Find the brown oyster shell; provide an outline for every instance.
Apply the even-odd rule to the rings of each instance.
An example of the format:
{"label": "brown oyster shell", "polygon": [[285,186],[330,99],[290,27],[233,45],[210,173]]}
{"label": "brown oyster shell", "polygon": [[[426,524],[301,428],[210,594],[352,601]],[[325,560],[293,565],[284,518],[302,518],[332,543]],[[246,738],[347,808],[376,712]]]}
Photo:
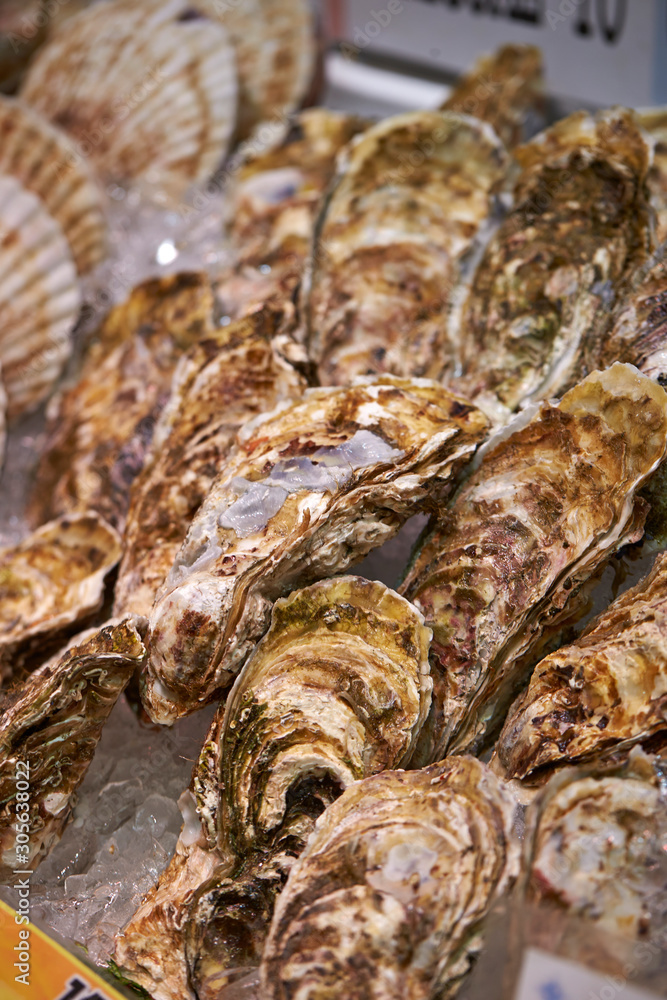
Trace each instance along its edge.
{"label": "brown oyster shell", "polygon": [[655,142],[653,163],[648,175],[648,186],[651,198],[651,203],[656,213],[656,237],[659,244],[667,239],[667,108],[652,108],[640,111],[637,115],[639,123],[650,135]]}

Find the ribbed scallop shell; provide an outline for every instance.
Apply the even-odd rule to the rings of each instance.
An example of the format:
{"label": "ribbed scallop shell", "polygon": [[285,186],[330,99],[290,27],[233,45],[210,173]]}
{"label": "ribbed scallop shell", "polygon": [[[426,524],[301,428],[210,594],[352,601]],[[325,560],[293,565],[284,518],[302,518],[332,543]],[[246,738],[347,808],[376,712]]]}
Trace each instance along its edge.
{"label": "ribbed scallop shell", "polygon": [[237,82],[234,50],[225,27],[205,17],[184,0],[150,1],[137,5],[121,0],[110,0],[73,16],[35,58],[20,96],[73,136],[80,153],[89,157],[101,175],[121,182],[143,177],[181,189],[194,181],[206,179],[223,159],[236,122]]}
{"label": "ribbed scallop shell", "polygon": [[64,133],[54,127],[33,109],[19,101],[3,96],[0,100],[0,174],[14,176],[27,189],[39,197],[52,217],[60,224],[67,239],[79,273],[87,272],[104,257],[106,245],[106,224],[102,204],[101,193],[87,163]]}
{"label": "ribbed scallop shell", "polygon": [[8,414],[10,418],[35,408],[48,396],[70,354],[72,329],[77,320],[81,304],[81,294],[75,266],[68,243],[59,224],[50,216],[38,198],[12,177],[0,175],[0,362],[3,382],[8,396]]}

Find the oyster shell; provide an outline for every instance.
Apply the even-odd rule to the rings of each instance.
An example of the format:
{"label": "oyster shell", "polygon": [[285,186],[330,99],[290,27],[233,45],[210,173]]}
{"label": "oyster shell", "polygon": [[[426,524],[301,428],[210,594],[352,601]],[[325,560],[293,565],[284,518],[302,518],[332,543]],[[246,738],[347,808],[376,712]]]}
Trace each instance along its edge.
{"label": "oyster shell", "polygon": [[512,834],[514,803],[510,794],[478,760],[465,757],[452,759],[417,772],[385,772],[354,784],[323,814],[301,858],[295,864],[277,904],[261,967],[261,995],[271,1000],[297,995],[309,999],[338,997],[395,1000],[453,996],[482,944],[481,925],[492,903],[508,891],[519,870],[519,847]]}
{"label": "oyster shell", "polygon": [[432,717],[422,732],[421,759],[426,760],[484,745],[500,725],[512,699],[526,682],[545,627],[577,609],[576,593],[585,581],[622,545],[641,537],[647,506],[635,493],[664,458],[667,446],[667,395],[658,385],[629,366],[617,364],[604,372],[594,372],[555,405],[545,403],[521,415],[490,443],[480,465],[461,490],[452,506],[426,535],[400,589],[422,612],[434,635],[430,656],[434,686]]}
{"label": "oyster shell", "polygon": [[508,44],[499,48],[494,54],[480,58],[471,71],[459,81],[446,102],[442,106],[442,110],[468,114],[487,122],[492,126],[507,149],[513,148],[528,137],[526,133],[535,122],[543,117],[545,99],[542,55],[539,49],[533,46]]}
{"label": "oyster shell", "polygon": [[617,108],[592,117],[582,111],[560,121],[514,153],[522,169],[514,190],[514,208],[493,236],[474,276],[460,319],[458,367],[449,370],[464,373],[455,386],[465,394],[492,409],[516,409],[523,403],[557,394],[585,373],[581,353],[599,342],[612,324],[612,308],[646,260],[650,236],[650,215],[643,188],[650,161],[650,149],[631,112]]}
{"label": "oyster shell", "polygon": [[140,470],[153,433],[154,424],[169,395],[173,373],[180,356],[195,342],[212,334],[215,328],[213,321],[214,300],[209,281],[204,275],[184,273],[143,283],[132,291],[128,299],[110,313],[85,359],[79,381],[58,398],[49,412],[46,449],[41,456],[27,514],[34,524],[82,509],[94,509],[120,529],[124,523],[132,481]]}
{"label": "oyster shell", "polygon": [[627,750],[634,744],[660,734],[663,739],[667,725],[667,553],[662,553],[645,579],[622,595],[588,626],[576,642],[549,655],[536,666],[528,688],[512,707],[496,747],[499,762],[507,778],[541,777],[554,766],[603,756],[612,751]]}
{"label": "oyster shell", "polygon": [[70,17],[33,59],[20,93],[21,98],[71,135],[78,151],[90,160],[101,177],[122,183],[144,178],[165,185],[176,194],[195,181],[206,180],[223,160],[234,130],[237,104],[237,79],[234,50],[224,25],[203,15],[186,0],[145,0],[139,5],[126,0],[106,0]]}
{"label": "oyster shell", "polygon": [[490,215],[495,213],[508,170],[508,157],[492,128],[476,119],[447,112],[427,111],[402,114],[374,125],[340,154],[337,178],[318,220],[308,279],[304,283],[304,311],[309,348],[322,384],[348,384],[353,376],[385,371],[404,376],[440,376],[451,351],[447,326],[453,291],[461,279],[465,263]]}
{"label": "oyster shell", "polygon": [[656,230],[657,240],[660,244],[667,239],[667,108],[653,108],[638,112],[638,119],[640,124],[651,136],[655,142],[653,163],[648,175],[648,185],[651,198],[651,202],[656,213]]}
{"label": "oyster shell", "polygon": [[59,224],[66,238],[79,273],[87,272],[105,257],[107,231],[101,193],[84,157],[76,149],[65,134],[53,126],[33,109],[17,100],[2,96],[0,100],[0,174],[12,176],[42,201],[47,211]]}
{"label": "oyster shell", "polygon": [[43,650],[47,643],[56,640],[61,643],[66,630],[99,609],[103,602],[105,578],[120,558],[120,539],[114,529],[93,513],[75,515],[45,524],[17,545],[0,551],[0,678],[10,675],[28,653],[38,645]]}
{"label": "oyster shell", "polygon": [[0,361],[4,386],[8,399],[8,415],[10,419],[35,408],[49,395],[71,352],[71,332],[79,316],[81,293],[76,271],[67,241],[59,224],[49,214],[38,198],[11,176],[0,176],[0,229],[4,235],[0,247]]}
{"label": "oyster shell", "polygon": [[144,705],[154,721],[169,722],[200,707],[228,684],[268,625],[271,603],[291,588],[343,570],[389,538],[411,514],[447,495],[454,475],[472,453],[488,426],[481,412],[426,380],[403,380],[385,376],[344,389],[310,389],[301,402],[285,405],[247,424],[239,436],[239,448],[222,467],[208,497],[197,514],[150,616],[150,656],[143,680]]}
{"label": "oyster shell", "polygon": [[[34,870],[48,853],[70,817],[75,791],[83,779],[92,758],[103,727],[115,703],[145,654],[140,635],[132,620],[127,620],[83,633],[75,638],[66,650],[34,672],[21,689],[9,695],[0,722],[0,880],[4,883],[15,881],[22,869]],[[28,801],[23,805],[17,801],[16,784],[20,777],[29,783]],[[25,849],[17,845],[17,832],[27,833]],[[27,828],[19,830],[20,816],[28,812]]]}
{"label": "oyster shell", "polygon": [[221,463],[226,459],[240,425],[264,410],[270,410],[284,400],[301,396],[306,383],[279,353],[280,337],[276,337],[284,316],[282,311],[266,307],[226,327],[212,331],[192,347],[178,365],[171,396],[156,427],[150,455],[132,487],[124,539],[124,551],[115,592],[115,615],[130,612],[148,616],[157,592],[169,570],[193,518],[208,493]]}

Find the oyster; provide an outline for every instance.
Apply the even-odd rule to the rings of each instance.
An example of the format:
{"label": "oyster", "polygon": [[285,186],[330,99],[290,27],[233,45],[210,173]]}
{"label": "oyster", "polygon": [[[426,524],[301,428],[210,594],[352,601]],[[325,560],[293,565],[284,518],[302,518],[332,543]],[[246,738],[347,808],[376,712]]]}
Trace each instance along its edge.
{"label": "oyster", "polygon": [[507,149],[513,148],[528,137],[526,133],[535,122],[543,117],[544,95],[543,62],[540,50],[534,46],[509,44],[501,47],[492,55],[483,57],[477,62],[472,71],[462,78],[441,109],[471,115],[491,124]]}
{"label": "oyster", "polygon": [[196,341],[211,335],[215,328],[213,321],[214,298],[206,276],[185,273],[141,283],[124,303],[114,309],[103,324],[98,339],[87,354],[78,383],[63,393],[50,410],[46,449],[40,460],[28,512],[33,524],[82,509],[94,509],[115,526],[123,527],[132,481],[141,468],[152,437],[155,422],[167,400],[174,371],[180,356]]}
{"label": "oyster", "polygon": [[139,5],[126,0],[106,0],[70,17],[33,59],[20,93],[21,98],[71,135],[78,151],[90,160],[101,177],[122,183],[142,178],[164,184],[176,195],[194,181],[205,181],[222,161],[234,131],[237,101],[237,78],[233,46],[223,25],[204,16],[186,0],[144,0]]}
{"label": "oyster", "polygon": [[660,244],[667,239],[667,108],[655,108],[642,111],[637,114],[640,125],[651,135],[655,142],[653,163],[648,175],[648,185],[652,204],[656,213],[657,226],[656,231],[657,239]]}
{"label": "oyster", "polygon": [[80,286],[68,243],[59,224],[49,214],[39,199],[11,176],[0,176],[0,229],[4,235],[0,247],[0,361],[4,386],[8,399],[8,416],[12,418],[34,409],[47,398],[71,353],[71,332],[78,318],[81,304]]}
{"label": "oyster", "polygon": [[63,634],[102,606],[106,576],[120,559],[120,540],[117,534],[107,523],[92,513],[75,515],[45,524],[17,545],[0,551],[0,679],[10,674],[37,645],[43,650],[47,642],[62,641]]}
{"label": "oyster", "polygon": [[124,551],[115,592],[115,615],[130,612],[149,615],[156,593],[169,570],[195,514],[208,493],[220,465],[226,458],[240,425],[264,410],[273,409],[279,402],[302,395],[306,383],[279,352],[281,338],[276,336],[284,317],[282,311],[267,307],[223,328],[212,331],[196,343],[181,360],[175,376],[171,397],[156,427],[150,455],[132,487],[124,539]]}
{"label": "oyster", "polygon": [[194,520],[150,615],[149,657],[143,681],[143,701],[154,722],[169,722],[202,706],[229,684],[268,625],[271,603],[288,590],[344,569],[395,534],[405,519],[426,505],[433,505],[449,492],[453,477],[472,453],[488,426],[481,413],[432,382],[403,380],[386,376],[344,389],[310,389],[300,403],[285,404],[247,424],[239,435],[239,447],[224,465]]}
{"label": "oyster", "polygon": [[[409,762],[415,736],[427,713],[430,695],[428,648],[430,634],[417,611],[386,586],[351,576],[320,582],[275,603],[270,629],[237,679],[224,709],[218,711],[195,772],[194,786],[209,847],[218,849],[218,868],[197,883],[194,876],[201,871],[202,838],[193,846],[191,835],[183,837],[174,863],[124,932],[119,946],[125,972],[158,997],[187,995],[185,957],[174,968],[173,951],[186,955],[190,986],[200,998],[211,996],[245,967],[258,964],[276,896],[296,855],[301,851],[319,813],[354,780]],[[189,897],[183,895],[183,879],[176,878],[171,896],[168,889],[189,855]]]}
{"label": "oyster", "polygon": [[558,394],[585,372],[581,352],[600,342],[611,325],[613,304],[629,289],[629,284],[647,258],[650,235],[650,215],[643,188],[650,161],[650,150],[631,112],[616,108],[593,118],[582,111],[560,121],[514,153],[522,169],[514,190],[514,208],[493,236],[475,274],[460,318],[458,366],[450,366],[450,373],[462,371],[463,379],[456,379],[457,390],[493,410],[513,411],[526,402]]}
{"label": "oyster", "polygon": [[[55,657],[33,673],[22,688],[8,695],[0,723],[0,881],[5,884],[19,877],[22,869],[34,870],[48,853],[70,817],[75,791],[83,779],[94,754],[103,727],[115,703],[146,652],[133,621],[127,620],[83,633],[75,638],[61,655]],[[29,786],[28,792],[16,793],[22,781]],[[19,844],[18,832],[26,838]]]}
{"label": "oyster", "polygon": [[303,301],[309,348],[322,384],[348,384],[353,376],[385,371],[404,376],[439,377],[452,351],[447,326],[453,291],[461,279],[465,264],[490,216],[495,214],[508,171],[508,157],[492,129],[478,120],[453,113],[426,111],[402,114],[374,125],[340,154],[337,178],[318,220]]}
{"label": "oyster", "polygon": [[535,667],[528,689],[512,707],[496,747],[498,758],[506,777],[542,776],[554,766],[603,756],[611,751],[625,750],[658,734],[664,739],[667,728],[667,554],[662,553],[645,579],[624,594],[590,624],[576,642],[549,655]]}
{"label": "oyster", "polygon": [[667,395],[658,385],[629,366],[618,364],[604,372],[594,372],[555,405],[545,403],[523,414],[491,440],[482,461],[438,523],[426,535],[400,589],[423,613],[434,634],[430,657],[434,686],[431,719],[422,732],[420,761],[483,746],[500,725],[512,699],[524,685],[545,628],[577,609],[576,595],[581,586],[620,546],[641,537],[647,506],[635,493],[664,458],[667,447]]}
{"label": "oyster", "polygon": [[0,174],[14,176],[27,189],[39,198],[48,212],[59,224],[66,238],[79,273],[88,271],[102,260],[106,251],[106,226],[101,193],[84,157],[77,150],[64,133],[54,127],[33,109],[19,101],[3,96],[0,100]]}
{"label": "oyster", "polygon": [[482,944],[481,924],[493,903],[508,891],[518,872],[519,847],[512,834],[515,805],[509,793],[478,760],[462,756],[416,772],[387,771],[352,785],[322,816],[301,858],[296,862],[277,904],[261,967],[261,994],[266,1000],[299,996],[311,1000],[344,996],[353,1000],[452,997]]}

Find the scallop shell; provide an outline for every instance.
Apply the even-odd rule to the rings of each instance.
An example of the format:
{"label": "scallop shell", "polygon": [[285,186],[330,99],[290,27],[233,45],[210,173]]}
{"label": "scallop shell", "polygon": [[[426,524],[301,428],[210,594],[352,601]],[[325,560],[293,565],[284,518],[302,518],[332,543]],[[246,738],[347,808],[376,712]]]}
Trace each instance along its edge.
{"label": "scallop shell", "polygon": [[78,153],[89,158],[100,175],[122,183],[142,178],[167,185],[174,193],[211,175],[224,158],[234,130],[237,100],[237,81],[234,51],[224,26],[199,14],[187,0],[149,0],[138,5],[125,0],[111,0],[93,6],[68,20],[34,59],[19,96],[72,136]]}
{"label": "scallop shell", "polygon": [[68,243],[59,224],[50,216],[38,198],[12,177],[0,175],[0,360],[3,381],[8,399],[8,417],[12,418],[35,408],[49,395],[71,353],[71,332],[78,318],[81,302],[79,282]]}
{"label": "scallop shell", "polygon": [[100,190],[84,158],[78,153],[66,134],[55,128],[33,109],[19,101],[3,96],[0,100],[0,174],[14,176],[27,189],[39,197],[49,213],[60,225],[67,239],[79,273],[88,271],[103,259],[106,249],[106,226]]}

